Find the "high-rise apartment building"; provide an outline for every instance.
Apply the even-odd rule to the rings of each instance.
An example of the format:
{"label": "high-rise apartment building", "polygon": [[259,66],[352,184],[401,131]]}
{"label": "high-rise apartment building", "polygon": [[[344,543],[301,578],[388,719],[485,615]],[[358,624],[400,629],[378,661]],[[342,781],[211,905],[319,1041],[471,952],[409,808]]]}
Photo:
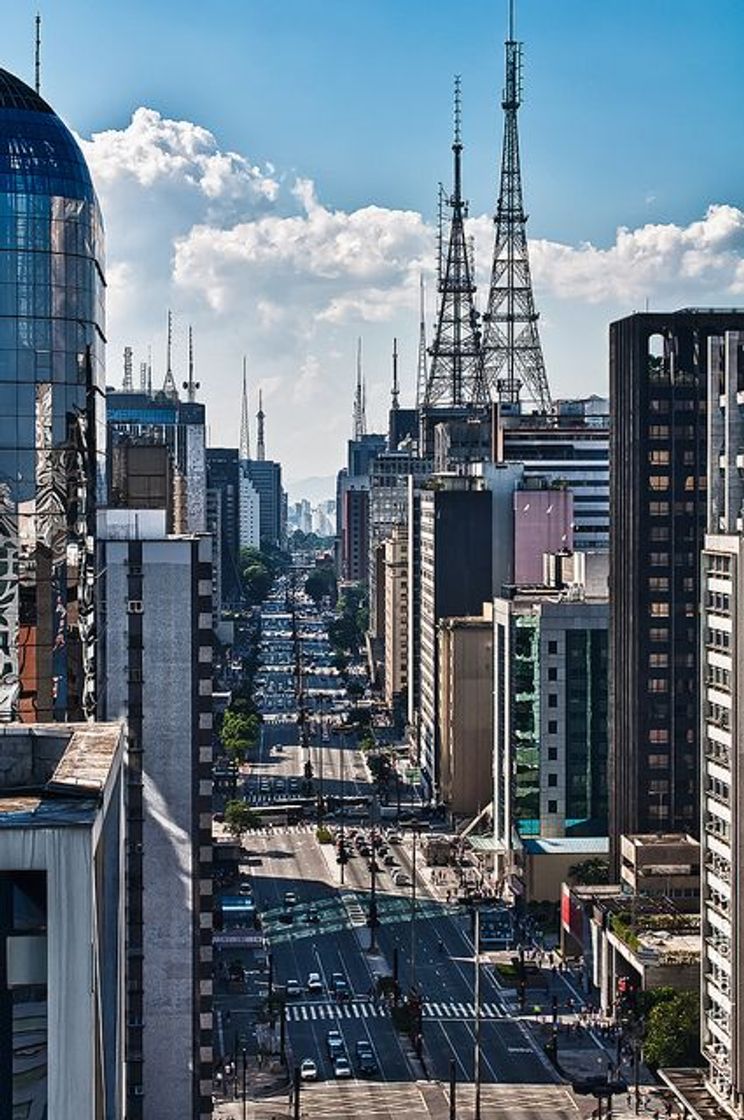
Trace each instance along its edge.
{"label": "high-rise apartment building", "polygon": [[93,598],[93,544],[96,505],[105,489],[104,272],[102,218],[87,166],[72,134],[39,95],[9,72],[0,69],[0,484],[0,720],[48,721],[91,717],[95,710]]}
{"label": "high-rise apartment building", "polygon": [[386,703],[392,711],[400,713],[404,710],[408,679],[408,534],[406,525],[396,525],[384,544],[385,622],[384,690]]}
{"label": "high-rise apartment building", "polygon": [[206,453],[208,501],[211,513],[210,521],[213,529],[219,525],[219,550],[221,599],[223,603],[234,605],[241,601],[241,585],[239,559],[240,539],[241,484],[239,454],[236,448],[208,448]]}
{"label": "high-rise apartment building", "polygon": [[699,811],[700,674],[699,639],[700,560],[706,518],[708,341],[744,327],[744,312],[687,308],[673,313],[637,313],[610,325],[611,448],[611,568],[610,677],[611,683],[610,834],[617,866],[617,839],[622,834],[683,831],[697,834]]}
{"label": "high-rise apartment building", "polygon": [[241,466],[259,496],[260,508],[260,520],[259,535],[261,544],[266,544],[277,547],[281,546],[285,536],[286,519],[285,500],[286,496],[282,486],[281,463],[271,460],[245,460]]}
{"label": "high-rise apartment building", "polygon": [[156,1114],[159,1120],[211,1117],[212,1069],[212,895],[211,862],[212,668],[213,639],[211,538],[204,536],[167,536],[162,511],[112,511],[99,515],[99,659],[101,711],[109,718],[126,718],[128,729],[127,964],[127,1116],[135,1119]]}
{"label": "high-rise apartment building", "polygon": [[738,995],[744,982],[742,939],[744,932],[743,839],[744,775],[737,755],[744,736],[744,679],[744,487],[744,328],[724,331],[708,340],[708,442],[709,478],[706,537],[702,559],[701,640],[702,684],[702,774],[701,839],[702,913],[702,1053],[708,1064],[707,1086],[713,1095],[733,1117],[739,1118],[744,1110],[744,1014]]}

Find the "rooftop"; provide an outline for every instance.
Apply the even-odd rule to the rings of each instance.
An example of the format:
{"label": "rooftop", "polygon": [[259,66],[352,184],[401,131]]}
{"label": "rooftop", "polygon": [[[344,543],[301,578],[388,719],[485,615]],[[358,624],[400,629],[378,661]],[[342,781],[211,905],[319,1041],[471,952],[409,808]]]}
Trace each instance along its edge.
{"label": "rooftop", "polygon": [[123,725],[118,723],[81,723],[77,724],[8,724],[0,726],[0,828],[38,827],[85,824],[92,820],[121,753],[123,740]]}
{"label": "rooftop", "polygon": [[532,838],[523,840],[523,846],[526,853],[542,855],[609,854],[609,840],[607,836],[602,837],[569,837],[547,838]]}

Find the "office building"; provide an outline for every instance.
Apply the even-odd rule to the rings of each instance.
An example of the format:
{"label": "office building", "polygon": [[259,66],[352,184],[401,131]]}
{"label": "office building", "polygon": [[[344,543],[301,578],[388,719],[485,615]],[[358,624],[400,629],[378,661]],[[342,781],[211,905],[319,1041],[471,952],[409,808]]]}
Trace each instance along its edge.
{"label": "office building", "polygon": [[608,607],[606,598],[592,601],[580,583],[569,587],[530,587],[509,589],[509,593],[494,600],[494,712],[493,797],[494,833],[504,875],[513,870],[512,856],[522,839],[533,837],[607,836],[607,732],[608,678],[607,673]]}
{"label": "office building", "polygon": [[569,399],[556,402],[555,414],[549,418],[544,415],[522,412],[520,405],[512,405],[505,414],[499,413],[495,421],[495,459],[523,463],[525,480],[539,479],[550,485],[558,485],[572,492],[574,509],[573,525],[574,547],[579,551],[587,553],[609,550],[609,476],[610,404],[606,398],[594,396],[587,398]]}
{"label": "office building", "polygon": [[0,720],[51,721],[91,717],[95,710],[92,547],[96,505],[103,500],[105,485],[104,345],[104,243],[100,210],[87,166],[72,134],[39,95],[9,72],[0,69],[0,261],[3,271],[0,299]]}
{"label": "office building", "polygon": [[744,895],[742,891],[742,808],[744,804],[744,778],[737,758],[744,733],[744,712],[741,667],[744,661],[744,425],[741,408],[744,379],[744,321],[735,330],[722,321],[720,335],[708,338],[708,475],[707,528],[702,559],[701,637],[702,685],[702,802],[701,825],[702,921],[702,1053],[708,1064],[707,1087],[721,1106],[735,1118],[744,1112],[744,1018],[738,994],[744,981],[742,939],[744,932]]}
{"label": "office building", "polygon": [[123,1116],[125,946],[124,941],[124,729],[121,724],[80,723],[0,726],[0,1048],[0,1114],[4,1117],[47,1117],[51,1120],[97,1120]]}
{"label": "office building", "polygon": [[373,639],[383,639],[385,626],[384,617],[384,590],[378,578],[380,550],[395,526],[406,523],[408,508],[408,477],[423,478],[427,472],[427,465],[408,448],[400,451],[380,453],[371,463],[369,482],[368,521],[368,598],[370,610],[370,633]]}
{"label": "office building", "polygon": [[347,443],[347,465],[338,472],[336,484],[336,565],[339,576],[343,581],[368,582],[370,557],[369,514],[369,493],[371,476],[374,460],[386,451],[386,437],[382,435],[361,433]]}
{"label": "office building", "polygon": [[241,465],[259,497],[260,505],[260,524],[259,533],[261,545],[281,547],[286,537],[286,497],[282,485],[282,473],[280,463],[266,459],[246,461]]}
{"label": "office building", "polygon": [[408,680],[408,531],[405,525],[393,526],[391,534],[384,544],[385,627],[384,693],[387,706],[400,717],[405,709]]}
{"label": "office building", "polygon": [[238,487],[239,511],[239,549],[251,548],[256,549],[260,548],[261,540],[261,524],[260,520],[261,502],[259,493],[249,475],[247,463],[243,462],[239,464]]}
{"label": "office building", "polygon": [[166,536],[163,511],[106,511],[99,514],[99,657],[101,709],[106,718],[125,718],[128,732],[127,958],[127,1117],[156,1116],[161,1120],[211,1117],[212,1069],[212,891],[211,868],[212,664],[213,635],[211,539],[207,536]]}
{"label": "office building", "polygon": [[493,738],[493,619],[491,603],[485,603],[483,614],[475,617],[445,618],[440,621],[438,633],[439,661],[438,674],[440,765],[440,796],[449,813],[458,818],[476,817],[492,800]]}
{"label": "office building", "polygon": [[219,525],[220,533],[219,542],[221,600],[224,605],[236,605],[241,602],[242,591],[240,569],[240,534],[241,474],[238,450],[230,448],[208,448],[206,453],[207,473],[207,485],[210,509],[219,510],[219,517],[212,517],[213,526]]}
{"label": "office building", "polygon": [[418,522],[420,566],[420,595],[418,617],[418,667],[420,710],[417,749],[423,777],[431,796],[439,795],[440,773],[438,675],[439,622],[445,617],[476,615],[492,594],[492,494],[471,479],[451,475],[436,477],[436,488],[421,490]]}
{"label": "office building", "polygon": [[[109,475],[112,480],[116,479],[117,449],[120,445],[164,446],[168,449],[172,462],[174,486],[178,488],[180,507],[176,528],[178,532],[204,532],[206,525],[206,473],[205,440],[206,429],[205,406],[192,400],[183,401],[179,399],[177,391],[153,393],[115,390],[108,387],[106,395],[107,424],[109,444]],[[116,489],[111,496],[118,503]]]}
{"label": "office building", "polygon": [[543,555],[573,550],[574,538],[573,518],[574,514],[573,492],[563,487],[551,486],[542,478],[532,477],[525,479],[514,495],[514,579],[516,585],[541,583],[543,578]]}
{"label": "office building", "polygon": [[166,511],[166,524],[169,532],[183,532],[186,518],[185,503],[185,481],[176,468],[169,450],[164,444],[137,444],[129,442],[121,442],[109,448],[109,506],[113,508],[152,509],[161,509]]}
{"label": "office building", "polygon": [[673,313],[637,313],[610,325],[611,447],[611,586],[610,661],[611,699],[610,832],[615,872],[619,866],[616,840],[622,833],[679,832],[699,833],[700,697],[700,560],[706,516],[706,408],[709,340],[744,327],[744,312],[685,308]]}

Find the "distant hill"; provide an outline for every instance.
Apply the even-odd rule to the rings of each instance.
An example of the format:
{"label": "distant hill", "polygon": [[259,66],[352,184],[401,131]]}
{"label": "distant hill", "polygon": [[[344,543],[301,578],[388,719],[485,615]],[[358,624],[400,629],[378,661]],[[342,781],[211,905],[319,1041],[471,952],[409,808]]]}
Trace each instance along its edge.
{"label": "distant hill", "polygon": [[309,500],[313,505],[323,501],[335,498],[336,484],[336,475],[314,476],[297,480],[287,481],[286,485],[288,493],[289,504],[305,499]]}

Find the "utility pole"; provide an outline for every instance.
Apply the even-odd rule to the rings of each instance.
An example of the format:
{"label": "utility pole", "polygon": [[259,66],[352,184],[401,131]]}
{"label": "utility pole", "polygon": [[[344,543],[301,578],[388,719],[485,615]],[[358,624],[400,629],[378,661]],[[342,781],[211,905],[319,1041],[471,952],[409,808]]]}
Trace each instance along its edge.
{"label": "utility pole", "polygon": [[414,824],[413,834],[412,873],[411,904],[411,988],[415,992],[417,987],[416,978],[416,887],[417,861],[417,850],[418,828]]}
{"label": "utility pole", "polygon": [[456,1120],[457,1111],[456,1092],[456,1063],[454,1058],[451,1058],[449,1068],[449,1120]]}
{"label": "utility pole", "polygon": [[[340,831],[340,849],[339,853],[340,861],[340,883],[342,887],[345,882],[345,870],[346,856],[344,824],[345,810],[345,739],[343,735],[341,737],[341,758],[340,762],[341,770],[341,808]],[[321,751],[322,749],[322,735],[321,737]]]}

